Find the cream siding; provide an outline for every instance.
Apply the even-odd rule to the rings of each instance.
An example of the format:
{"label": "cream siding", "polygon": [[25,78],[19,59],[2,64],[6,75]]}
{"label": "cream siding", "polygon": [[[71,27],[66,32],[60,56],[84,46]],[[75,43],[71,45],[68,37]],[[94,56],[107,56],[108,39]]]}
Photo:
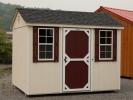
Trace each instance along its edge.
{"label": "cream siding", "polygon": [[18,13],[16,16],[16,20],[14,21],[13,28],[13,52],[12,57],[13,61],[12,66],[12,81],[13,85],[14,85],[23,91],[24,91],[27,95],[29,90],[28,86],[29,87],[28,83],[29,79],[29,60],[28,56],[29,52],[29,35],[28,37],[29,33],[29,29],[30,28],[26,27],[26,24],[20,14]]}
{"label": "cream siding", "polygon": [[29,55],[28,57],[29,51],[29,44],[28,46],[29,40],[28,36],[29,32],[27,31],[29,31],[28,27],[24,27],[20,29],[17,29],[13,30],[13,57],[12,72],[12,76],[13,84],[25,92],[28,93],[28,82],[29,80],[28,81],[29,74],[28,76],[29,72],[28,68],[29,66]]}
{"label": "cream siding", "polygon": [[30,28],[31,32],[30,30],[30,36],[29,40],[30,46],[29,53],[30,51],[29,56],[30,60],[29,73],[29,88],[30,94],[40,94],[44,93],[46,94],[57,93],[61,93],[62,91],[62,69],[61,71],[62,67],[62,32],[60,31],[62,31],[60,28],[59,37],[59,62],[43,62],[33,63],[33,32],[33,28]]}
{"label": "cream siding", "polygon": [[93,33],[92,32],[92,37],[93,39],[91,43],[92,46],[91,51],[92,56],[91,54],[91,56],[93,60],[91,62],[91,91],[100,91],[115,90],[119,90],[120,88],[120,62],[121,54],[120,56],[121,51],[120,53],[121,49],[120,51],[121,45],[121,32],[120,30],[116,31],[118,32],[117,37],[117,61],[111,62],[105,61],[107,62],[96,62],[94,61],[95,57],[94,59],[95,53],[94,55],[94,50],[95,46],[94,48],[95,42],[94,36],[95,37]]}

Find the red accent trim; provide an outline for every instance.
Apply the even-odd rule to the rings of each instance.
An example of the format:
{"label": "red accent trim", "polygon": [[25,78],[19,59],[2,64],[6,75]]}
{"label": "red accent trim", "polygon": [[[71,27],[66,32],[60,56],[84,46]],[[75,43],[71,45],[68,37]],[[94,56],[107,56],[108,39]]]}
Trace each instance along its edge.
{"label": "red accent trim", "polygon": [[37,62],[38,60],[38,27],[37,26],[33,26],[33,62]]}
{"label": "red accent trim", "polygon": [[95,61],[99,61],[99,29],[95,29]]}
{"label": "red accent trim", "polygon": [[54,62],[58,62],[59,60],[59,28],[58,27],[54,27],[55,38],[53,39],[55,39],[54,44]]}

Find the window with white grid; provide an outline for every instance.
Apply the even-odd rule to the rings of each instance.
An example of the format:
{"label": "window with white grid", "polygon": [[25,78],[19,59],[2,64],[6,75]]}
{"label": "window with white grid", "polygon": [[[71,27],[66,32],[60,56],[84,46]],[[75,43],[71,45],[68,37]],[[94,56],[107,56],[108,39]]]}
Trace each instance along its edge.
{"label": "window with white grid", "polygon": [[113,31],[109,30],[100,30],[99,33],[99,60],[112,60],[113,58]]}
{"label": "window with white grid", "polygon": [[54,29],[52,28],[39,28],[38,31],[38,60],[47,60],[45,61],[50,60],[54,60]]}

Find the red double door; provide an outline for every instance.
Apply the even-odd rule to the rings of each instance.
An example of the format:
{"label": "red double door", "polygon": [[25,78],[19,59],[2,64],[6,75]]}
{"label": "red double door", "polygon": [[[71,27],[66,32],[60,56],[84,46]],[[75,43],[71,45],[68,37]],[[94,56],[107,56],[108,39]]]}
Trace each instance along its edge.
{"label": "red double door", "polygon": [[90,30],[88,29],[75,29],[65,28],[63,31],[63,64],[63,91],[83,91],[90,90]]}

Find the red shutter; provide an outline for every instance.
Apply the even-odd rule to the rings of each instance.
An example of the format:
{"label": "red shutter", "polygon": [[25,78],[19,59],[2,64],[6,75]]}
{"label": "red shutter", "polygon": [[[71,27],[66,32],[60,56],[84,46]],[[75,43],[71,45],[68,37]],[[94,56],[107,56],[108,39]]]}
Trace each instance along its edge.
{"label": "red shutter", "polygon": [[99,61],[99,29],[95,29],[95,61]]}
{"label": "red shutter", "polygon": [[37,62],[38,60],[38,27],[34,26],[33,29],[33,62]]}
{"label": "red shutter", "polygon": [[54,28],[54,37],[55,35],[54,40],[55,40],[54,43],[54,61],[57,62],[58,62],[59,58],[59,28],[55,27],[57,28]]}
{"label": "red shutter", "polygon": [[117,59],[117,30],[113,30],[113,61],[116,61]]}

